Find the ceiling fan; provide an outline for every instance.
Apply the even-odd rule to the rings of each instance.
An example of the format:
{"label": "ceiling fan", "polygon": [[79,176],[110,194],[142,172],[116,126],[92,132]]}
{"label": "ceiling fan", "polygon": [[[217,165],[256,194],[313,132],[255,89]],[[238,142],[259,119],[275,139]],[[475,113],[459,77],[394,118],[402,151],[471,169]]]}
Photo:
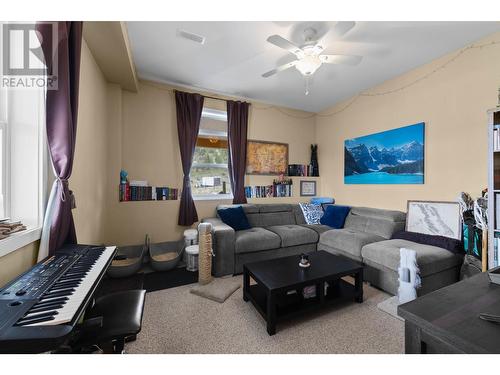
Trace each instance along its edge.
{"label": "ceiling fan", "polygon": [[[285,70],[294,67],[306,78],[306,89],[305,94],[308,95],[309,91],[308,87],[309,83],[309,77],[313,75],[323,64],[332,64],[355,65],[359,64],[362,60],[362,56],[331,54],[322,54],[324,48],[317,39],[317,30],[312,27],[308,27],[303,31],[305,41],[303,45],[299,46],[284,38],[278,35],[272,35],[266,39],[268,42],[289,52],[295,55],[297,59],[288,63],[277,67],[263,74],[262,77],[266,78]],[[342,36],[355,26],[355,22],[337,22],[334,28],[334,31],[338,37]]]}

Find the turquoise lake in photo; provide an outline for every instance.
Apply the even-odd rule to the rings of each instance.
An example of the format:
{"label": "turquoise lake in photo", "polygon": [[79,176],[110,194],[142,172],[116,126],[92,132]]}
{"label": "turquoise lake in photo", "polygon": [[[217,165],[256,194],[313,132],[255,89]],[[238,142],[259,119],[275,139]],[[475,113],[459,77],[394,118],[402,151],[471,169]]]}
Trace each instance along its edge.
{"label": "turquoise lake in photo", "polygon": [[372,172],[374,173],[353,174],[355,175],[344,176],[344,183],[347,184],[424,184],[424,174],[391,174],[383,172]]}

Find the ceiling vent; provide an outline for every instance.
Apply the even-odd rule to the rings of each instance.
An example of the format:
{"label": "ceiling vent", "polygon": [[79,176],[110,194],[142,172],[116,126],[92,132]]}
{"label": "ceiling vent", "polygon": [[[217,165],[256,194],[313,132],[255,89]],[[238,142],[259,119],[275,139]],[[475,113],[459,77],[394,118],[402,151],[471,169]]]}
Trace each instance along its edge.
{"label": "ceiling vent", "polygon": [[205,37],[192,33],[186,31],[181,29],[177,29],[176,35],[181,38],[184,38],[203,45],[205,42]]}

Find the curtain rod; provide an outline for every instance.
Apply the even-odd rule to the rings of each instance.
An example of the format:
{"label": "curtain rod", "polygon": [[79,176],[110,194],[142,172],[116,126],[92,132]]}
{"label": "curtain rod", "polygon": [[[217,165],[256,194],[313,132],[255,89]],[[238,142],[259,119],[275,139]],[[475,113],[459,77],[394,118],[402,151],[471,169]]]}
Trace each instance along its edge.
{"label": "curtain rod", "polygon": [[236,100],[224,99],[211,96],[200,94],[202,96],[207,99],[211,99],[215,100],[224,101],[227,103],[229,101],[238,101],[242,103],[248,103],[246,104],[251,105],[251,103],[246,101],[238,100]]}
{"label": "curtain rod", "polygon": [[[235,100],[225,99],[224,99],[207,95],[205,95],[198,93],[198,94],[207,99],[211,99],[216,100],[228,102],[226,101],[233,101]],[[251,103],[249,102],[244,101],[240,100],[236,100],[236,101],[245,102],[251,105]],[[181,91],[179,90],[173,89],[175,90],[173,91]]]}
{"label": "curtain rod", "polygon": [[225,99],[219,98],[211,96],[199,94],[205,98],[210,99],[218,100],[222,101],[226,101],[226,102],[229,100]]}

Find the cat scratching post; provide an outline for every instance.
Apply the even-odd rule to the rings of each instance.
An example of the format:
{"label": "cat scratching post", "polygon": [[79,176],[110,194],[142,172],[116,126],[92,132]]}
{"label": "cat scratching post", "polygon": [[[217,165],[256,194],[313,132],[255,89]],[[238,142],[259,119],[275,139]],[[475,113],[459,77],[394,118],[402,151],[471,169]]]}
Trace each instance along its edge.
{"label": "cat scratching post", "polygon": [[212,247],[212,238],[211,234],[212,226],[210,223],[201,223],[198,225],[199,241],[199,258],[198,262],[199,272],[199,284],[207,284],[212,281],[212,277],[211,273],[213,252]]}

